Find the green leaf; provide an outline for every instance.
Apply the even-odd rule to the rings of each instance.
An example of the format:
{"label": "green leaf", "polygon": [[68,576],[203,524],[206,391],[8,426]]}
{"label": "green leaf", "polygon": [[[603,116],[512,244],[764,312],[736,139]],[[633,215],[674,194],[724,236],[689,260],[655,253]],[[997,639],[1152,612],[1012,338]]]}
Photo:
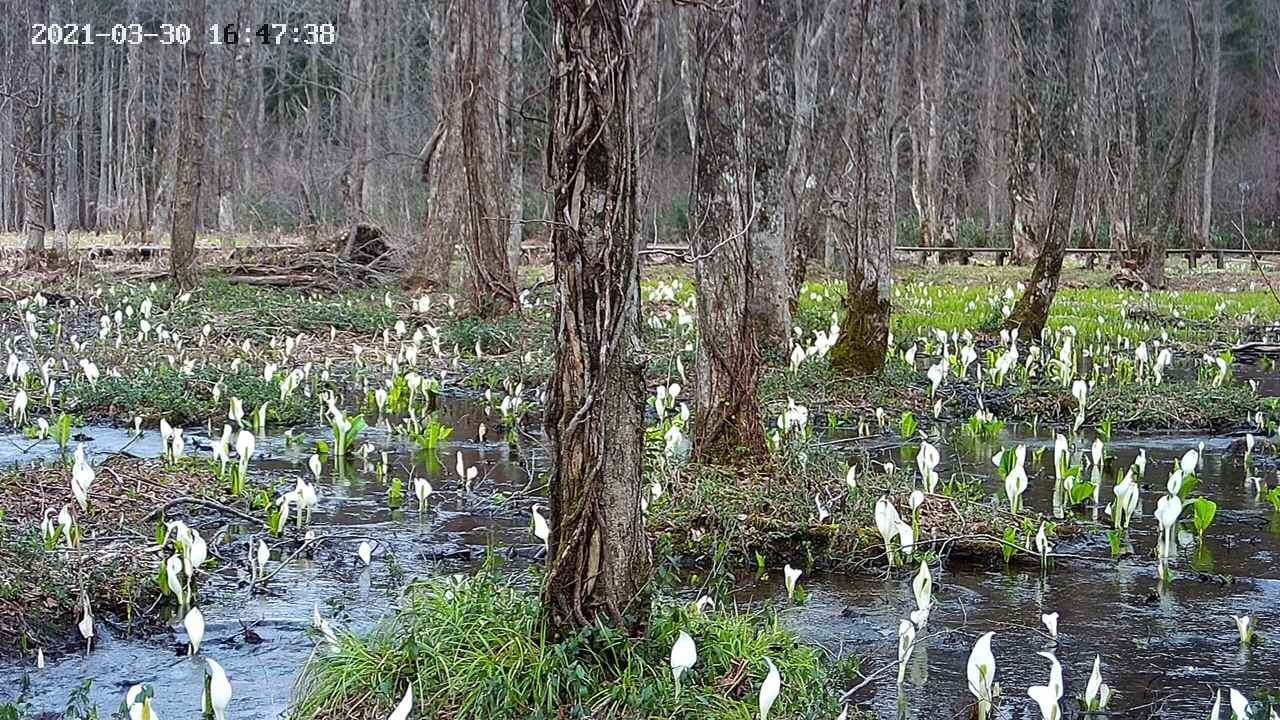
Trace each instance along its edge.
{"label": "green leaf", "polygon": [[1201,496],[1194,501],[1194,513],[1193,522],[1198,534],[1202,539],[1205,532],[1213,522],[1218,508],[1217,503]]}
{"label": "green leaf", "polygon": [[1092,497],[1096,486],[1090,482],[1078,482],[1072,486],[1070,493],[1071,499],[1071,504],[1077,505]]}

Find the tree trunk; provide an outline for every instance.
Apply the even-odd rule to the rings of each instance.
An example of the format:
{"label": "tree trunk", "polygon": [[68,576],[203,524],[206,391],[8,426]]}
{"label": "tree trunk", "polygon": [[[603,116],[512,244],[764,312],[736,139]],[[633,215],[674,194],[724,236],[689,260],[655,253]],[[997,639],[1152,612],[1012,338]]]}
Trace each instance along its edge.
{"label": "tree trunk", "polygon": [[839,61],[839,73],[847,84],[837,89],[837,96],[844,98],[842,125],[844,145],[848,153],[843,173],[837,173],[833,216],[846,258],[846,287],[840,333],[829,357],[833,371],[844,376],[860,376],[882,371],[887,355],[891,305],[891,274],[893,209],[891,205],[892,177],[890,158],[895,145],[892,129],[894,118],[886,110],[897,102],[899,59],[894,4],[886,0],[869,0],[849,14],[844,36],[849,39]]}
{"label": "tree trunk", "polygon": [[1008,179],[1010,215],[1011,264],[1023,265],[1034,263],[1042,252],[1045,239],[1037,228],[1043,214],[1042,169],[1045,149],[1040,142],[1044,132],[1044,122],[1038,106],[1042,89],[1046,51],[1042,46],[1050,42],[1048,22],[1043,11],[1044,1],[1028,7],[1017,0],[1008,3],[1012,57],[1008,65],[1010,72],[1010,118],[1012,146]]}
{"label": "tree trunk", "polygon": [[789,250],[785,201],[789,124],[792,108],[789,88],[793,18],[781,17],[768,0],[741,0],[737,9],[742,16],[744,74],[741,80],[747,95],[743,114],[745,151],[752,163],[742,168],[741,178],[750,180],[750,185],[742,187],[750,208],[746,229],[750,239],[749,281],[753,286],[747,300],[747,316],[753,325],[761,351],[784,357],[791,347],[791,280],[788,268],[793,253]]}
{"label": "tree trunk", "polygon": [[525,97],[524,64],[524,16],[525,2],[521,0],[504,0],[503,4],[508,22],[507,34],[509,47],[508,52],[509,79],[507,85],[507,101],[502,109],[507,130],[506,161],[508,165],[507,194],[506,204],[509,223],[506,242],[509,262],[513,277],[517,278],[524,235],[525,130],[522,111]]}
{"label": "tree trunk", "polygon": [[639,137],[637,180],[637,229],[643,247],[656,237],[656,221],[658,209],[654,203],[655,167],[658,133],[660,125],[659,111],[663,96],[663,82],[660,25],[666,4],[647,2],[642,8],[635,36],[637,51],[635,70],[637,77],[637,94],[634,107]]}
{"label": "tree trunk", "polygon": [[345,215],[348,226],[348,240],[343,254],[348,255],[354,250],[358,227],[364,222],[369,210],[368,168],[371,160],[373,86],[375,73],[374,50],[376,33],[371,30],[373,22],[362,0],[349,0],[347,15],[351,48],[349,52],[348,85],[352,99],[347,130],[350,158],[340,181]]}
{"label": "tree trunk", "polygon": [[999,119],[1000,110],[1007,104],[1003,85],[1000,81],[1002,68],[1010,62],[1008,50],[1008,21],[999,7],[1000,0],[979,0],[979,5],[983,35],[984,68],[981,89],[981,113],[978,128],[978,149],[980,161],[978,180],[982,186],[985,214],[985,230],[989,244],[993,245],[999,229],[1005,223],[999,199],[999,189],[1009,186],[1004,170],[1006,163],[1003,152],[1005,128]]}
{"label": "tree trunk", "polygon": [[1038,233],[1044,244],[1025,289],[1005,323],[1005,327],[1019,329],[1021,336],[1030,340],[1039,338],[1047,322],[1052,303],[1058,288],[1061,269],[1071,230],[1071,219],[1079,172],[1079,162],[1076,133],[1083,123],[1082,108],[1090,101],[1086,96],[1087,76],[1093,67],[1099,19],[1098,0],[1081,0],[1073,10],[1071,33],[1061,45],[1060,65],[1068,75],[1069,80],[1055,92],[1050,91],[1044,108],[1048,147],[1046,152],[1054,173],[1051,200],[1043,228]]}
{"label": "tree trunk", "polygon": [[422,233],[411,249],[403,285],[408,290],[445,291],[452,286],[451,272],[454,259],[456,239],[461,233],[465,184],[457,179],[462,174],[460,137],[461,101],[460,14],[462,10],[457,3],[433,3],[429,15],[433,52],[433,65],[441,70],[432,76],[431,98],[438,122],[421,155],[421,179],[425,187],[425,212]]}
{"label": "tree trunk", "polygon": [[[234,201],[237,179],[241,176],[236,161],[242,158],[235,138],[238,101],[244,94],[248,51],[237,45],[226,45],[221,48],[221,63],[223,67],[219,75],[221,99],[219,126],[214,136],[218,150],[214,154],[217,164],[216,180],[217,186],[217,225],[223,250],[233,250],[235,245],[235,233],[237,229]],[[313,122],[315,89],[309,83],[307,89],[306,123],[309,128]],[[249,9],[247,0],[239,0],[235,21],[245,18]],[[312,66],[309,60],[308,69]]]}
{"label": "tree trunk", "polygon": [[627,0],[552,0],[551,74],[548,178],[554,198],[552,241],[557,282],[556,363],[549,385],[545,424],[551,447],[551,530],[547,574],[543,592],[545,624],[552,636],[563,636],[600,622],[633,633],[642,632],[648,620],[651,559],[642,513],[645,396],[641,342],[638,243],[636,231],[636,126],[631,103],[635,93],[634,12]]}
{"label": "tree trunk", "polygon": [[688,85],[694,117],[688,124],[694,130],[694,173],[689,212],[691,249],[696,259],[698,343],[697,347],[694,451],[698,457],[719,461],[737,461],[766,454],[757,396],[757,384],[764,367],[759,334],[767,326],[753,319],[750,308],[763,301],[754,299],[757,255],[752,252],[753,230],[774,231],[771,221],[760,216],[773,215],[778,208],[761,208],[756,183],[761,173],[751,153],[748,129],[753,121],[752,95],[757,91],[748,78],[751,59],[745,60],[745,32],[755,0],[733,10],[719,13],[701,7],[681,19],[693,23],[693,57],[684,60],[699,68],[696,80]]}
{"label": "tree trunk", "polygon": [[[789,266],[789,311],[794,315],[810,256],[821,251],[819,204],[823,189],[828,186],[832,165],[825,150],[828,139],[825,131],[831,124],[825,114],[818,113],[819,101],[820,60],[826,50],[836,12],[837,1],[825,0],[812,4],[807,0],[794,0],[792,12],[799,20],[798,30],[792,34],[794,97],[786,166],[786,191],[787,245],[790,249]],[[826,108],[830,103],[824,99],[821,104]]]}
{"label": "tree trunk", "polygon": [[[205,123],[204,112],[204,70],[205,44],[194,40],[182,46],[185,70],[182,96],[179,100],[179,123],[177,140],[171,234],[170,273],[173,280],[180,289],[190,290],[196,286],[195,263],[195,244],[202,180]],[[205,28],[206,0],[190,0],[187,7],[196,28]]]}
{"label": "tree trunk", "polygon": [[[1212,14],[1210,33],[1210,56],[1208,62],[1209,83],[1204,130],[1204,157],[1199,225],[1195,234],[1193,247],[1197,250],[1209,248],[1212,223],[1214,172],[1216,148],[1216,128],[1221,70],[1222,0],[1211,0]],[[1191,266],[1195,266],[1196,256],[1194,252],[1190,256]]]}
{"label": "tree trunk", "polygon": [[[69,234],[74,214],[74,194],[76,183],[74,167],[76,163],[74,121],[79,115],[73,110],[78,92],[73,74],[74,57],[68,53],[75,49],[58,45],[51,48],[50,104],[49,143],[53,168],[53,204],[54,252],[64,252],[70,247]],[[57,23],[67,22],[64,3],[50,3],[50,21]]]}
{"label": "tree trunk", "polygon": [[[473,312],[482,317],[491,317],[508,313],[518,307],[518,299],[507,252],[508,224],[502,217],[500,198],[505,187],[495,154],[501,146],[498,140],[497,126],[499,109],[491,100],[502,97],[503,85],[495,81],[490,62],[498,38],[495,25],[485,7],[478,3],[466,8],[461,37],[465,88],[461,108],[461,141],[467,193],[467,284]],[[495,187],[499,192],[491,200],[491,192]]]}
{"label": "tree trunk", "polygon": [[949,108],[948,83],[944,75],[949,37],[949,0],[913,0],[910,10],[912,31],[915,108],[909,125],[912,151],[912,196],[917,215],[920,245],[924,247],[941,247],[944,211],[942,183],[942,114]]}
{"label": "tree trunk", "polygon": [[103,88],[99,105],[98,146],[98,180],[93,222],[95,231],[101,232],[110,221],[110,211],[112,203],[112,191],[114,144],[116,130],[113,113],[117,100],[113,91],[115,71],[112,61],[114,53],[103,53],[102,54],[102,69],[101,80]]}
{"label": "tree trunk", "polygon": [[[21,172],[21,183],[23,198],[24,265],[29,267],[38,265],[44,257],[45,245],[48,186],[45,161],[44,128],[48,99],[48,85],[45,80],[48,66],[48,44],[39,53],[25,42],[16,43],[16,66],[20,73],[21,91],[16,99],[21,128],[21,142],[17,148],[17,157]],[[19,27],[27,27],[37,19],[28,16],[28,22],[21,23]],[[34,10],[34,3],[23,3],[24,9]]]}

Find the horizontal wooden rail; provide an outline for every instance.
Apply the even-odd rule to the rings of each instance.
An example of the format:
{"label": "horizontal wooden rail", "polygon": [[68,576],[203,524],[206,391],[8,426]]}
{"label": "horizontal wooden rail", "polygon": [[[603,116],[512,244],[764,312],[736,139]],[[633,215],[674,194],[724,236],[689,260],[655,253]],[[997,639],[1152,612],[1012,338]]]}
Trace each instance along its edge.
{"label": "horizontal wooden rail", "polygon": [[[950,257],[966,255],[994,255],[997,263],[1002,266],[1011,252],[1009,247],[945,247],[899,246],[894,249],[895,253],[937,253],[943,257]],[[1261,257],[1273,257],[1280,256],[1280,249],[1251,251],[1239,248],[1216,248],[1196,250],[1189,248],[1166,248],[1166,254],[1172,256],[1186,256],[1189,260],[1194,256],[1213,257],[1218,268],[1224,268],[1226,257],[1255,255]],[[641,251],[647,254],[662,254],[678,257],[686,256],[689,252],[688,245],[673,243],[659,243],[644,246]],[[1109,256],[1118,252],[1112,248],[1067,248],[1066,255]],[[549,251],[549,246],[543,243],[525,243],[521,248],[526,251]]]}
{"label": "horizontal wooden rail", "polygon": [[[71,252],[103,257],[119,256],[147,258],[166,255],[171,250],[167,243],[140,245],[95,245],[72,247]],[[1009,247],[945,247],[899,246],[894,249],[899,254],[936,253],[943,258],[970,255],[994,256],[997,265],[1004,265],[1011,251]],[[1280,249],[1249,250],[1240,248],[1216,248],[1197,250],[1189,248],[1166,248],[1166,254],[1170,256],[1186,256],[1190,262],[1194,256],[1213,257],[1217,268],[1223,268],[1227,257],[1280,257]],[[646,245],[642,250],[645,254],[670,256],[677,259],[685,257],[689,252],[688,245],[677,243],[657,243]],[[304,246],[294,243],[237,246],[237,251],[269,251],[294,249]],[[1066,254],[1081,256],[1109,256],[1118,252],[1111,248],[1067,248]],[[529,252],[544,252],[550,249],[546,243],[529,242],[522,244],[522,250]],[[221,250],[221,245],[199,244],[196,250]],[[20,247],[0,249],[6,251],[21,251]]]}

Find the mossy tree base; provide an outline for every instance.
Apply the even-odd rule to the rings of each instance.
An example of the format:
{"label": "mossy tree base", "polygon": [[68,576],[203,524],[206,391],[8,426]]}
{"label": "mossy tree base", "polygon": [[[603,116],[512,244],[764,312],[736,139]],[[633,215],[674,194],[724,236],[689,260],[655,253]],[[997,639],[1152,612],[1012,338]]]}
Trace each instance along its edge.
{"label": "mossy tree base", "polygon": [[850,288],[843,302],[843,315],[841,331],[836,343],[829,352],[829,361],[836,374],[846,377],[852,377],[876,374],[884,369],[887,355],[890,320],[890,301],[887,293],[882,293],[874,288]]}

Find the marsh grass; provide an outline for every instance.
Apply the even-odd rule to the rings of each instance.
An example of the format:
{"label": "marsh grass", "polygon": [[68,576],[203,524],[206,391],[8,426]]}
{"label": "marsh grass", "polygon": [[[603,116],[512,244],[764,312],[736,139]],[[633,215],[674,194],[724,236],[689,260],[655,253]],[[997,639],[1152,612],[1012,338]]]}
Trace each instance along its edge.
{"label": "marsh grass", "polygon": [[[1160,338],[1166,331],[1170,342],[1198,352],[1215,343],[1235,342],[1251,327],[1280,319],[1280,312],[1266,291],[1252,290],[1231,293],[1197,290],[1140,293],[1108,288],[1065,287],[1058,293],[1051,311],[1048,326],[1057,331],[1069,325],[1076,328],[1078,338],[1115,344],[1118,337],[1134,343]],[[1018,277],[994,272],[988,285],[938,284],[938,278],[921,275],[894,285],[891,324],[896,343],[903,345],[929,334],[936,328],[951,332],[995,333],[1003,320],[999,310],[1005,290],[1012,289],[1016,297]],[[844,285],[840,281],[806,282],[800,294],[795,319],[807,334],[830,325],[832,311],[837,312]]]}
{"label": "marsh grass", "polygon": [[[239,397],[249,413],[268,400],[268,421],[270,425],[292,426],[312,421],[319,416],[320,403],[296,392],[281,400],[277,386],[245,367],[233,372],[209,365],[199,366],[188,375],[166,364],[159,364],[154,367],[135,367],[119,376],[103,376],[94,385],[79,377],[64,388],[64,406],[73,411],[86,415],[99,414],[117,417],[126,423],[135,415],[151,420],[163,418],[176,425],[200,423],[210,420],[216,423],[226,416],[230,397]],[[213,397],[213,386],[221,382],[221,395],[216,401]]]}
{"label": "marsh grass", "polygon": [[145,515],[173,500],[187,495],[218,499],[223,488],[210,463],[188,457],[173,467],[157,460],[116,455],[98,465],[88,512],[76,512],[76,524],[84,536],[78,549],[69,549],[61,542],[56,549],[47,551],[38,533],[45,510],[56,512],[65,503],[75,504],[63,493],[70,470],[60,465],[23,469],[0,474],[0,649],[9,650],[24,646],[56,649],[65,644],[79,644],[74,625],[79,621],[80,588],[88,592],[95,615],[116,617],[132,629],[147,629],[157,618],[146,614],[157,594],[153,557],[137,549],[152,542],[160,519],[146,520]]}
{"label": "marsh grass", "polygon": [[[818,649],[801,644],[768,614],[716,609],[704,615],[686,606],[656,602],[646,635],[635,639],[598,626],[561,642],[550,642],[540,628],[540,597],[486,570],[468,578],[442,578],[410,586],[399,612],[365,636],[342,635],[337,651],[321,649],[305,667],[298,682],[290,715],[297,720],[340,718],[383,718],[413,682],[416,716],[456,720],[491,720],[495,718],[708,718],[718,720],[748,720],[757,716],[758,690],[767,670],[763,657],[772,658],[783,678],[783,691],[770,716],[776,718],[832,718],[839,712],[832,686],[831,664]],[[682,629],[697,642],[698,663],[682,677],[678,698],[669,665],[670,648]]]}
{"label": "marsh grass", "polygon": [[[1129,430],[1156,429],[1188,429],[1215,430],[1238,426],[1249,416],[1262,408],[1262,402],[1248,386],[1238,385],[1211,386],[1203,384],[1166,382],[1160,385],[1100,384],[1092,391],[1086,411],[1086,424],[1098,425],[1110,420],[1111,427]],[[1053,385],[1018,386],[1011,392],[987,397],[987,406],[998,415],[1021,418],[1037,418],[1047,423],[1070,424],[1077,405],[1067,389]]]}
{"label": "marsh grass", "polygon": [[[680,563],[709,567],[709,579],[753,567],[780,568],[785,562],[797,567],[859,572],[882,572],[887,564],[882,540],[875,523],[874,510],[877,499],[889,497],[904,518],[912,517],[907,498],[917,485],[914,466],[887,471],[879,464],[856,459],[858,489],[851,491],[845,483],[846,466],[831,451],[813,447],[791,447],[768,463],[733,468],[691,462],[663,479],[664,494],[649,506],[648,528]],[[977,476],[947,476],[935,495],[927,495],[921,510],[915,557],[960,557],[977,562],[993,562],[1002,556],[1002,539],[1009,530],[1022,539],[1047,518],[1031,510],[1014,516],[1001,507],[998,497],[984,491]],[[817,507],[819,499],[830,516],[819,522]],[[1074,533],[1074,528],[1064,525],[1059,533]]]}
{"label": "marsh grass", "polygon": [[[398,290],[387,287],[376,287],[335,293],[312,290],[261,287],[230,283],[222,274],[210,273],[203,276],[201,284],[186,303],[176,303],[177,293],[169,282],[156,283],[156,292],[151,293],[148,287],[132,287],[126,295],[137,307],[147,295],[164,311],[161,316],[166,323],[178,328],[188,327],[198,329],[204,322],[212,322],[218,330],[242,330],[264,325],[271,333],[327,330],[332,327],[338,330],[374,334],[392,326],[399,317],[396,305],[403,300]],[[244,328],[233,327],[236,319],[244,319]],[[393,307],[386,307],[386,294],[392,295]]]}

